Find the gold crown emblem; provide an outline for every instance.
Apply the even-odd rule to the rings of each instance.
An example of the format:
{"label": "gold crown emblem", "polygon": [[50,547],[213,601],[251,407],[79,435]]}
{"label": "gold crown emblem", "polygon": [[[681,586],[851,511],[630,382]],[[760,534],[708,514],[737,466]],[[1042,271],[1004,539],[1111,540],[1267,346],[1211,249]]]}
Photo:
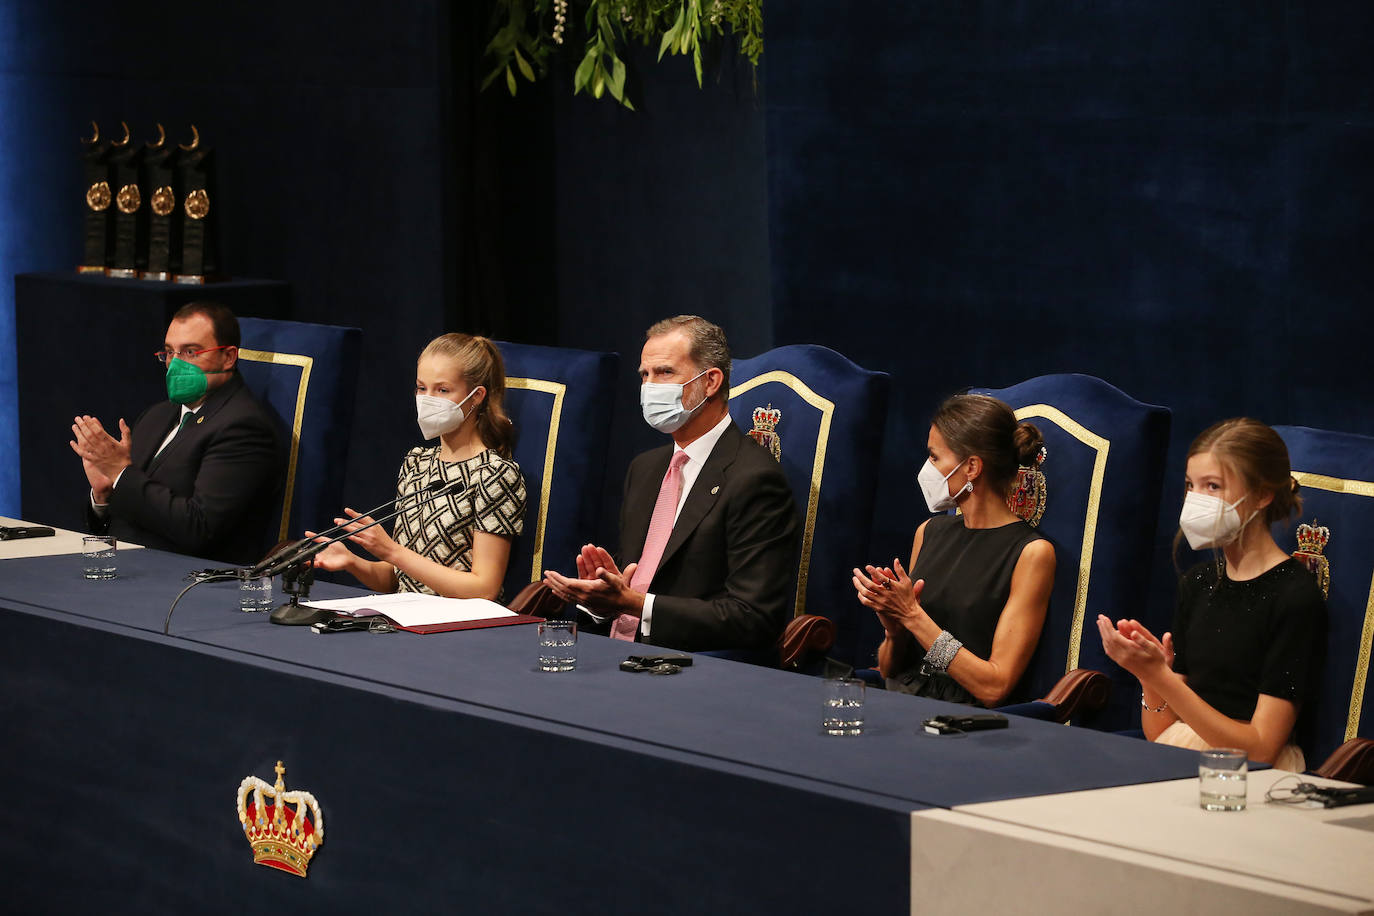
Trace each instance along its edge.
{"label": "gold crown emblem", "polygon": [[749,431],[748,435],[771,453],[775,459],[780,461],[781,447],[781,440],[775,429],[783,416],[781,410],[772,407],[771,402],[765,407],[756,407],[753,412],[753,429]]}
{"label": "gold crown emblem", "polygon": [[[285,768],[279,760],[275,768],[277,778],[274,787],[255,776],[245,777],[238,788],[237,811],[240,823],[253,850],[255,863],[276,868],[305,878],[311,860],[324,839],[324,821],[318,802],[308,791],[285,791],[283,779]],[[264,795],[272,800],[272,804],[264,804]],[[251,790],[253,801],[247,801]],[[295,804],[294,810],[287,806]]]}
{"label": "gold crown emblem", "polygon": [[1299,525],[1296,532],[1298,547],[1293,556],[1303,564],[1316,577],[1324,598],[1328,597],[1330,584],[1330,564],[1328,558],[1322,554],[1330,539],[1330,529],[1324,526],[1317,526],[1315,517],[1312,524],[1303,523]]}
{"label": "gold crown emblem", "polygon": [[1328,527],[1304,523],[1298,526],[1296,534],[1299,550],[1304,553],[1320,555],[1330,540],[1330,531]]}
{"label": "gold crown emblem", "polygon": [[1047,456],[1047,450],[1042,446],[1036,455],[1032,465],[1019,467],[1011,492],[1007,498],[1007,504],[1013,513],[1032,526],[1037,526],[1043,517],[1047,502],[1047,484],[1045,476],[1040,468]]}

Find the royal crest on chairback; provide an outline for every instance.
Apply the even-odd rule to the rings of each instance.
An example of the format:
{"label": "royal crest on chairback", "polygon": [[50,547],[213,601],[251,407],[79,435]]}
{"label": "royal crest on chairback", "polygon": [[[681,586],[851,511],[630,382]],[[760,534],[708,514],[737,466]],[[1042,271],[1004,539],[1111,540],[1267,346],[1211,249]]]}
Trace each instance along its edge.
{"label": "royal crest on chairback", "polygon": [[1012,512],[1032,526],[1038,525],[1045,511],[1047,496],[1046,478],[1040,467],[1047,456],[1047,450],[1042,446],[1035,458],[1033,465],[1020,467],[1011,491],[1007,499],[1007,503]]}
{"label": "royal crest on chairback", "polygon": [[1330,564],[1323,552],[1330,539],[1329,527],[1315,525],[1316,519],[1311,524],[1303,523],[1298,526],[1296,534],[1299,549],[1293,553],[1293,557],[1299,561],[1316,576],[1324,599],[1328,596],[1330,581]]}
{"label": "royal crest on chairback", "polygon": [[[274,787],[255,776],[244,777],[239,787],[237,798],[238,818],[253,850],[255,863],[276,868],[305,878],[311,859],[323,842],[324,832],[323,816],[318,803],[311,793],[303,791],[286,791],[283,779],[285,768],[279,760],[275,768],[277,778]],[[268,797],[271,803],[264,803],[264,796]],[[252,801],[247,800],[251,791]]]}
{"label": "royal crest on chairback", "polygon": [[754,427],[747,434],[771,453],[775,459],[780,461],[781,449],[781,441],[776,429],[781,419],[781,410],[773,408],[770,401],[767,407],[756,407],[752,413]]}

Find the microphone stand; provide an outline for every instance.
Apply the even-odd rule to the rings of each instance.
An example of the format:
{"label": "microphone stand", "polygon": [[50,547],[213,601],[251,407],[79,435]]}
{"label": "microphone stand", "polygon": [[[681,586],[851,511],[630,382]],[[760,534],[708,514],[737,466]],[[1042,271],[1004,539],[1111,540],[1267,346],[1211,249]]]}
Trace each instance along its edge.
{"label": "microphone stand", "polygon": [[[294,624],[305,625],[320,619],[329,613],[300,605],[299,598],[308,598],[310,586],[313,581],[313,564],[302,565],[330,544],[346,538],[353,533],[345,530],[350,521],[325,530],[315,537],[344,533],[321,544],[310,538],[293,541],[272,550],[263,560],[251,567],[196,570],[187,577],[193,580],[172,602],[164,623],[163,635],[168,635],[172,615],[181,598],[195,586],[207,582],[259,579],[279,574],[283,576],[283,588],[292,596],[290,602],[275,609],[269,618],[275,623],[293,624],[287,617],[300,618]],[[456,489],[461,481],[450,482],[434,481],[423,491],[386,501],[363,514],[369,516],[406,498],[419,497],[419,501],[407,508],[415,508]],[[407,510],[399,509],[363,527],[368,527],[393,518]]]}
{"label": "microphone stand", "polygon": [[243,579],[252,579],[282,575],[282,589],[290,596],[290,600],[274,609],[269,616],[270,623],[291,626],[311,625],[324,619],[334,616],[332,611],[304,606],[299,601],[307,600],[314,575],[312,558],[334,543],[347,539],[360,532],[461,489],[460,496],[476,490],[481,478],[464,489],[460,480],[445,484],[433,485],[413,504],[397,509],[357,529],[347,530],[347,524],[336,526],[332,530],[341,532],[323,541],[313,539],[300,541],[295,547],[276,552],[279,558],[274,560],[270,557],[244,573]]}

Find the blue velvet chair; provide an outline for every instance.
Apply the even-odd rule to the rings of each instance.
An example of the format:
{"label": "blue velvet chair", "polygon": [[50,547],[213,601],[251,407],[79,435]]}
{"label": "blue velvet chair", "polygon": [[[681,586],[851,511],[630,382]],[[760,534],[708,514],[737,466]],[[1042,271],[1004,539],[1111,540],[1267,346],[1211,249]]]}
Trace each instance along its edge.
{"label": "blue velvet chair", "polygon": [[[1067,691],[1084,690],[1094,681],[1090,706],[1106,706],[1078,720],[1098,728],[1122,729],[1136,725],[1138,690],[1135,680],[1106,657],[1097,634],[1096,616],[1143,618],[1171,417],[1169,409],[1139,402],[1100,379],[1078,374],[1040,376],[1004,389],[981,390],[1010,404],[1019,419],[1033,422],[1044,436],[1048,456],[1041,468],[1047,479],[1048,499],[1037,529],[1053,542],[1057,559],[1056,580],[1041,640],[1023,682],[1032,696],[1043,696],[1047,701],[1004,710],[1063,721],[1064,709],[1057,709]],[[1103,682],[1079,671],[1103,672],[1115,682],[1108,700]]]}
{"label": "blue velvet chair", "polygon": [[[517,435],[514,456],[525,477],[527,500],[524,532],[517,541],[508,566],[504,594],[511,603],[540,616],[558,606],[549,593],[526,587],[541,580],[545,568],[566,568],[598,526],[606,468],[605,464],[619,359],[619,354],[498,342],[507,373],[506,405]],[[538,607],[518,600],[521,594],[539,599]]]}
{"label": "blue velvet chair", "polygon": [[[1274,427],[1287,444],[1294,475],[1302,486],[1303,519],[1330,529],[1330,539],[1323,551],[1329,562],[1325,656],[1321,661],[1314,684],[1315,694],[1301,713],[1298,738],[1310,766],[1339,752],[1345,743],[1374,731],[1367,712],[1373,700],[1369,678],[1371,644],[1374,640],[1374,506],[1374,438],[1302,427]],[[1281,525],[1274,528],[1276,541],[1292,550],[1296,547],[1294,527]]]}
{"label": "blue velvet chair", "polygon": [[[833,350],[816,345],[792,345],[773,349],[753,358],[735,360],[731,368],[730,415],[741,428],[770,448],[773,443],[796,500],[804,524],[794,609],[796,620],[785,636],[784,653],[790,667],[804,666],[806,658],[829,649],[837,657],[850,661],[857,651],[861,620],[849,573],[857,561],[867,556],[884,434],[890,375],[864,369]],[[834,623],[834,647],[828,646],[830,626],[803,615],[816,615]]]}
{"label": "blue velvet chair", "polygon": [[362,331],[353,328],[241,317],[240,373],[249,388],[278,417],[288,453],[282,507],[275,533],[280,540],[295,535],[336,515],[343,504],[344,462],[339,459],[339,448],[350,441]]}

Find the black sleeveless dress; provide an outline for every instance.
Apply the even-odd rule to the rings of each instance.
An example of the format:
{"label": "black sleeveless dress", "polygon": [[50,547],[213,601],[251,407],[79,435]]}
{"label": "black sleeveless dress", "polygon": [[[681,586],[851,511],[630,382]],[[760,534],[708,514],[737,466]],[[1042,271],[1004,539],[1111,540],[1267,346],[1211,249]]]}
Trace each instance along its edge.
{"label": "black sleeveless dress", "polygon": [[[920,602],[933,621],[960,641],[966,649],[985,660],[990,656],[996,626],[1009,597],[1013,572],[1025,546],[1044,537],[1023,520],[990,529],[966,529],[962,516],[938,516],[928,522],[919,555],[910,574],[912,579],[926,579]],[[909,632],[904,632],[905,656],[910,666],[886,681],[887,689],[941,700],[978,705],[972,694],[945,673],[921,674],[924,650]],[[1005,702],[1019,702],[1022,685],[1017,685]]]}

